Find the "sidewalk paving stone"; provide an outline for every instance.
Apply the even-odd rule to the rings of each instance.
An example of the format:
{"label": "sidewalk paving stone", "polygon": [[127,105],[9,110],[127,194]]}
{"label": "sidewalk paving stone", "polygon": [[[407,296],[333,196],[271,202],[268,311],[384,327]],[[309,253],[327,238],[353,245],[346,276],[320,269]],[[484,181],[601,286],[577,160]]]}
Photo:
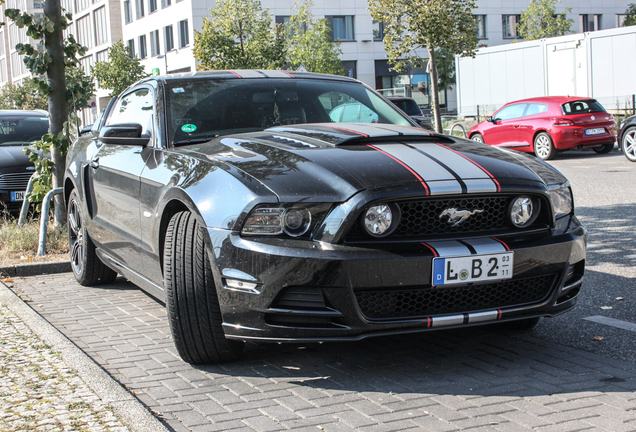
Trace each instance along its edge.
{"label": "sidewalk paving stone", "polygon": [[70,274],[16,278],[14,290],[29,301],[31,307],[79,346],[113,376],[117,377],[174,431],[353,431],[497,431],[569,431],[588,430],[614,432],[636,431],[636,365],[611,359],[537,339],[530,334],[510,334],[486,328],[375,338],[353,343],[287,345],[247,343],[243,359],[228,364],[192,366],[180,360],[172,342],[164,305],[121,278],[111,285],[93,288],[77,286]]}

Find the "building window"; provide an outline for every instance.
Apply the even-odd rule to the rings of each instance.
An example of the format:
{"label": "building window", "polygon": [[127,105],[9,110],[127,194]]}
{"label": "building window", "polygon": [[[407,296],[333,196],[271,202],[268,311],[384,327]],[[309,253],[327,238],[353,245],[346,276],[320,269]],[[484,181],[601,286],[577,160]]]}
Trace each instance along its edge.
{"label": "building window", "polygon": [[589,32],[594,31],[601,30],[601,19],[602,15],[598,14],[579,14],[580,26],[580,32]]}
{"label": "building window", "polygon": [[83,45],[90,49],[93,47],[93,36],[91,30],[90,15],[86,15],[76,21],[77,27],[77,42],[81,45]]}
{"label": "building window", "polygon": [[128,24],[132,22],[132,12],[130,0],[125,0],[124,3],[124,10],[125,24]]}
{"label": "building window", "polygon": [[330,22],[331,26],[331,32],[332,40],[351,41],[355,40],[354,31],[354,24],[353,20],[354,16],[326,16],[326,19]]}
{"label": "building window", "polygon": [[164,28],[164,32],[165,48],[166,52],[170,51],[174,49],[173,31],[173,27],[174,26],[170,25]]}
{"label": "building window", "polygon": [[357,62],[355,61],[342,61],[342,65],[345,71],[345,76],[347,76],[351,78],[357,78]]}
{"label": "building window", "polygon": [[138,40],[139,50],[139,58],[144,60],[147,56],[147,54],[146,35],[141,35],[143,36],[139,36]]}
{"label": "building window", "polygon": [[34,0],[33,3],[33,7],[36,9],[43,9],[44,7],[44,0]]}
{"label": "building window", "polygon": [[133,57],[134,58],[136,54],[135,51],[135,46],[134,39],[130,39],[127,43],[131,57]]}
{"label": "building window", "polygon": [[105,6],[102,6],[94,11],[95,42],[97,46],[107,43],[108,39],[107,32],[106,13]]}
{"label": "building window", "polygon": [[136,19],[139,19],[145,16],[144,5],[144,0],[135,0],[136,6]]}
{"label": "building window", "polygon": [[286,15],[287,16],[283,16],[277,15],[279,16],[275,16],[275,23],[285,25],[289,23],[291,17]]}
{"label": "building window", "polygon": [[179,48],[183,48],[189,45],[189,36],[188,21],[184,20],[179,22]]}
{"label": "building window", "polygon": [[476,15],[474,16],[477,22],[477,37],[480,39],[485,39],[487,38],[486,33],[486,15]]}
{"label": "building window", "polygon": [[161,0],[161,7],[164,8],[165,8],[171,5],[171,0]]}
{"label": "building window", "polygon": [[624,27],[624,23],[627,17],[627,15],[625,14],[616,14],[616,27]]}
{"label": "building window", "polygon": [[502,32],[503,38],[517,38],[518,36],[517,28],[517,24],[520,23],[521,15],[502,15]]}
{"label": "building window", "polygon": [[154,30],[150,34],[151,56],[154,57],[160,54],[160,47],[159,34],[158,30]]}
{"label": "building window", "polygon": [[79,12],[84,10],[85,9],[89,6],[89,4],[88,0],[75,0],[75,3],[76,13],[80,13]]}
{"label": "building window", "polygon": [[373,20],[372,23],[373,41],[382,41],[384,37],[384,23],[380,21],[376,20]]}
{"label": "building window", "polygon": [[157,9],[157,1],[155,0],[148,0],[149,14],[150,14],[156,11]]}
{"label": "building window", "polygon": [[[107,61],[108,59],[108,51],[107,49],[96,53],[96,62],[100,62]],[[129,41],[129,43],[131,42],[133,41]]]}

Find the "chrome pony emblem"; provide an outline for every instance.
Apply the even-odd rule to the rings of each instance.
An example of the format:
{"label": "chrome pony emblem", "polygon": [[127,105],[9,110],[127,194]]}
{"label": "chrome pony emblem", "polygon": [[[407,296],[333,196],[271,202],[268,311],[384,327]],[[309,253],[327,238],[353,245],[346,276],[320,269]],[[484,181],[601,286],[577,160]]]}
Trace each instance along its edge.
{"label": "chrome pony emblem", "polygon": [[452,226],[456,226],[460,224],[466,220],[471,216],[475,214],[481,213],[485,210],[481,209],[469,210],[459,210],[455,208],[445,209],[439,216],[441,220],[444,216],[448,217],[448,221]]}

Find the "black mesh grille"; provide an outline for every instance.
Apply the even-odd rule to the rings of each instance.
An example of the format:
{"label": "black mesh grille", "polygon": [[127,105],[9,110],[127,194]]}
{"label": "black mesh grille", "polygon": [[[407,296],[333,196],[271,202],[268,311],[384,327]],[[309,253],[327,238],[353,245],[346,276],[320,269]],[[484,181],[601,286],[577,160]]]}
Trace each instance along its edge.
{"label": "black mesh grille", "polygon": [[370,319],[390,319],[422,317],[453,313],[460,313],[537,303],[547,298],[553,286],[555,279],[555,274],[538,277],[500,282],[483,285],[432,288],[425,286],[407,290],[401,289],[388,289],[356,292],[356,297],[363,315]]}
{"label": "black mesh grille", "polygon": [[[497,197],[478,197],[447,199],[433,199],[399,202],[401,213],[400,223],[394,232],[387,239],[399,237],[445,235],[472,233],[482,233],[488,231],[514,230],[509,224],[507,215],[508,207],[513,197],[499,196]],[[454,226],[448,222],[448,216],[439,217],[445,209],[470,210],[471,211],[480,210],[461,223]],[[346,240],[369,239],[358,219],[348,234]],[[539,218],[535,224],[543,219]]]}

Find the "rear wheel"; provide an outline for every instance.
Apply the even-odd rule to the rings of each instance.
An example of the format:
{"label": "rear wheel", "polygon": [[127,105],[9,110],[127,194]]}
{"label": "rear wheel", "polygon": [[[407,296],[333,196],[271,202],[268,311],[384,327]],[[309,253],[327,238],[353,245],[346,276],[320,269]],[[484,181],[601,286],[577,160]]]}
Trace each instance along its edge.
{"label": "rear wheel", "polygon": [[476,141],[474,142],[484,143],[484,140],[482,135],[478,133],[471,135],[471,140]]}
{"label": "rear wheel", "polygon": [[627,129],[623,135],[622,139],[621,148],[626,158],[632,162],[636,162],[636,126],[632,126]]}
{"label": "rear wheel", "polygon": [[556,157],[557,151],[549,134],[545,132],[541,132],[535,137],[534,142],[534,149],[535,155],[539,158],[543,160],[551,160]]}
{"label": "rear wheel", "polygon": [[69,248],[71,265],[76,281],[82,285],[87,286],[109,283],[111,283],[117,278],[117,273],[105,265],[98,257],[96,253],[96,249],[86,230],[83,216],[81,212],[81,204],[76,189],[70,193],[67,211]]}
{"label": "rear wheel", "polygon": [[602,146],[594,147],[593,148],[594,151],[598,154],[604,154],[608,153],[612,151],[614,147],[614,143],[610,143],[612,144],[606,144]]}
{"label": "rear wheel", "polygon": [[183,360],[191,364],[214,363],[234,360],[240,356],[244,343],[226,339],[222,326],[222,319],[215,285],[200,225],[190,212],[180,212],[173,216],[167,228],[164,253],[164,271],[167,309],[171,330],[176,347]]}

